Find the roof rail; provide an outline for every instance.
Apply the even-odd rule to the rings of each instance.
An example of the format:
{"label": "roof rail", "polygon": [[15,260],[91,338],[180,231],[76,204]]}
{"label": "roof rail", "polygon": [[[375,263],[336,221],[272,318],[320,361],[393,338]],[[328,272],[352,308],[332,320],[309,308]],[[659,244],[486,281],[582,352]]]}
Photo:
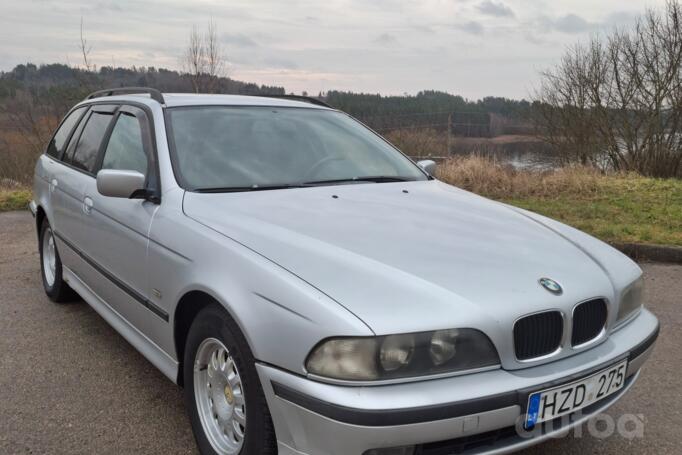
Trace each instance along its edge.
{"label": "roof rail", "polygon": [[165,104],[164,98],[161,92],[156,89],[144,87],[121,87],[119,88],[115,88],[96,91],[90,94],[86,98],[86,100],[101,97],[113,96],[117,94],[136,94],[140,93],[145,94],[149,94],[151,99],[155,100],[161,104]]}
{"label": "roof rail", "polygon": [[299,95],[272,94],[271,94],[255,94],[249,96],[266,97],[273,98],[288,99],[298,101],[306,102],[312,104],[329,108],[334,109],[332,106],[316,98],[307,96]]}

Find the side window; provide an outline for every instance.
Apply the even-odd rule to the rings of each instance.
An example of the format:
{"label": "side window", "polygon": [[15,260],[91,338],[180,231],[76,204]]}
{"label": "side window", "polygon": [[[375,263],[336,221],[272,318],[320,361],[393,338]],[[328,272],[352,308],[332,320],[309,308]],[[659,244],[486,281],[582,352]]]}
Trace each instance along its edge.
{"label": "side window", "polygon": [[84,106],[73,111],[64,119],[54,136],[48,145],[47,154],[57,159],[61,159],[62,155],[66,148],[69,139],[76,125],[84,112],[88,108]]}
{"label": "side window", "polygon": [[72,156],[69,161],[74,166],[89,172],[93,172],[97,161],[98,153],[101,143],[112,117],[112,113],[92,112],[81,134]]}
{"label": "side window", "polygon": [[127,112],[121,112],[112,131],[103,159],[102,165],[101,169],[132,170],[137,171],[145,175],[147,174],[148,161],[144,146],[143,138],[142,125],[137,117]]}

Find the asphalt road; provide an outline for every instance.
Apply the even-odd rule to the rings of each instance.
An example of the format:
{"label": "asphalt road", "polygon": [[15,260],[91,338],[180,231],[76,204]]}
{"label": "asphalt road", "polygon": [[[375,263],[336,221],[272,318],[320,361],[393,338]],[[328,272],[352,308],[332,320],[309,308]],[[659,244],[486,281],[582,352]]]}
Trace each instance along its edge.
{"label": "asphalt road", "polygon": [[[179,388],[170,382],[138,353],[84,302],[56,306],[46,298],[41,286],[37,245],[31,215],[27,212],[0,213],[0,454],[122,453],[169,454],[196,453]],[[586,426],[580,435],[571,434],[528,450],[526,454],[593,453],[616,454],[628,453],[679,454],[682,434],[682,319],[682,265],[643,264],[647,280],[646,295],[648,306],[660,318],[662,330],[654,353],[633,389],[607,413],[615,423],[627,414],[642,415],[643,437],[637,437],[637,426],[632,423],[625,427],[636,437],[632,439],[615,434],[606,438],[591,437]],[[609,432],[603,422],[597,429]]]}

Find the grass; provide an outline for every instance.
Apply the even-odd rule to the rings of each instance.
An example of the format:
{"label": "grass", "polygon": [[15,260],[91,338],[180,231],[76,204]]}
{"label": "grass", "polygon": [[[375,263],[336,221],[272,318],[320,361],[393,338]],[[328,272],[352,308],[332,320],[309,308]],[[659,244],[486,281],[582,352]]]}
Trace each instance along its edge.
{"label": "grass", "polygon": [[[682,180],[646,178],[635,174],[622,174],[604,175],[593,169],[581,167],[568,167],[553,171],[517,171],[485,158],[472,156],[451,159],[439,166],[439,179],[490,198],[509,203],[559,220],[609,242],[662,244],[682,246]],[[31,189],[15,185],[0,185],[0,211],[25,209],[31,198]]]}
{"label": "grass", "polygon": [[555,171],[517,171],[484,158],[476,157],[452,159],[440,166],[439,176],[442,180],[468,190],[554,218],[609,242],[661,244],[682,246],[682,180],[649,178],[634,174],[602,174],[590,168],[578,167],[563,168]]}
{"label": "grass", "polygon": [[0,187],[0,212],[14,210],[21,210],[26,209],[32,197],[31,189],[21,188],[4,188]]}

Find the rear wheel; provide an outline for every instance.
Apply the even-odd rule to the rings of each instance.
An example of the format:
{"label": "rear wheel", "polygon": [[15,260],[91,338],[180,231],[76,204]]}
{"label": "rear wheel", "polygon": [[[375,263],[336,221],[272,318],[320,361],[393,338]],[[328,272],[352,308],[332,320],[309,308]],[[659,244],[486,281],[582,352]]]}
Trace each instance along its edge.
{"label": "rear wheel", "polygon": [[39,247],[42,279],[45,292],[50,299],[55,302],[60,303],[76,300],[78,298],[76,293],[63,281],[61,260],[57,248],[54,234],[47,220],[44,220],[42,224],[39,239]]}
{"label": "rear wheel", "polygon": [[201,453],[226,455],[241,454],[273,454],[277,453],[273,426],[257,373],[253,356],[239,328],[219,305],[211,305],[201,311],[190,326],[184,353],[184,389],[186,405],[189,411],[193,432]]}

